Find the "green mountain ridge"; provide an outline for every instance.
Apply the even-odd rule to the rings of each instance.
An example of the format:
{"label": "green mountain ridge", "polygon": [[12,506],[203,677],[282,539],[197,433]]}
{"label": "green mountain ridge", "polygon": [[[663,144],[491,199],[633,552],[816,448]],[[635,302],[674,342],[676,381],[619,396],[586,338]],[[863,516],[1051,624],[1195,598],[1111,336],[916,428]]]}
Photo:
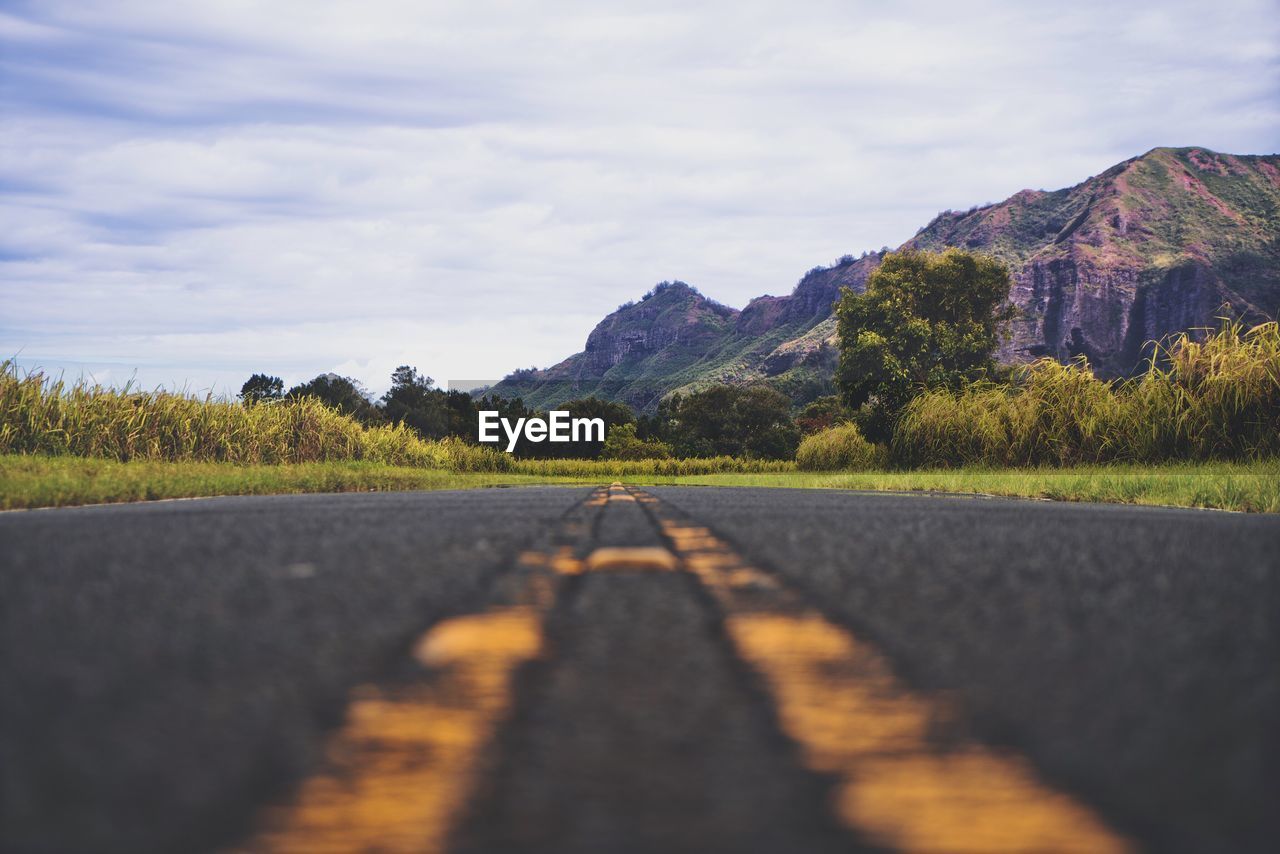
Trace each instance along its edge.
{"label": "green mountain ridge", "polygon": [[[1177,332],[1213,326],[1224,313],[1252,323],[1275,318],[1280,307],[1280,155],[1230,155],[1194,148],[1156,148],[1069,188],[1054,191],[1024,190],[1004,201],[963,212],[943,212],[900,247],[939,250],[952,246],[994,255],[1009,264],[1014,279],[1009,298],[1019,311],[998,354],[1003,362],[1020,362],[1046,355],[1065,360],[1084,353],[1102,376],[1123,375],[1142,363],[1149,342]],[[683,282],[666,282],[607,316],[589,335],[584,350],[545,370],[514,372],[491,390],[541,408],[591,394],[651,412],[665,395],[716,383],[772,385],[801,403],[830,391],[837,354],[832,306],[844,286],[860,292],[882,255],[869,253],[810,270],[787,296],[759,296],[740,311],[713,301]]]}

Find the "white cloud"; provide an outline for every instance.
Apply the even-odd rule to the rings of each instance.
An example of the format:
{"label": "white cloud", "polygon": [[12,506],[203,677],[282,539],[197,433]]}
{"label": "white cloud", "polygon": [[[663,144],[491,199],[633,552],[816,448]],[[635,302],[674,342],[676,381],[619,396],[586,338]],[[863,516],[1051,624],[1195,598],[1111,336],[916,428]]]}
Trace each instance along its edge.
{"label": "white cloud", "polygon": [[732,3],[558,4],[231,2],[194,5],[44,0],[0,14],[5,100],[0,129],[0,349],[37,363],[168,383],[233,390],[250,371],[272,371],[294,382],[333,369],[380,389],[394,366],[407,361],[440,380],[494,378],[515,367],[553,362],[579,348],[594,321],[663,278],[682,278],[730,305],[789,289],[803,271],[845,253],[902,242],[940,210],[996,200],[1025,187],[1063,187],[1154,146],[1197,144],[1238,152],[1274,151],[1280,138],[1280,30],[1271,2],[1226,0],[1209,15],[1192,3],[965,4]]}

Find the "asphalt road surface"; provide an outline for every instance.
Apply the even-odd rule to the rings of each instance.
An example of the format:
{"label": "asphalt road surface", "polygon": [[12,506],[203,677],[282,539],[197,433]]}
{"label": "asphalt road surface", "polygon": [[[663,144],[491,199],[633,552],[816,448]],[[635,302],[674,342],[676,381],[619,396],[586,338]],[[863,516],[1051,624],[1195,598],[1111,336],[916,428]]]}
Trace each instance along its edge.
{"label": "asphalt road surface", "polygon": [[211,499],[0,514],[0,850],[7,852],[380,851],[535,852],[1118,851],[1271,852],[1280,832],[1280,518],[1211,512],[971,498],[797,490],[611,487]]}

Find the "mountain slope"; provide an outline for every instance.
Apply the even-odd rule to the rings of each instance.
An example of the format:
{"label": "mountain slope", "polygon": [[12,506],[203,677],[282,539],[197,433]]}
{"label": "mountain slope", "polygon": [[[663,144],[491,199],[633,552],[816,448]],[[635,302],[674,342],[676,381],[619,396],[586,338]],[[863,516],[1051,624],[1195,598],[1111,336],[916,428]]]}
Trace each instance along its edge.
{"label": "mountain slope", "polygon": [[1008,263],[1016,280],[1010,298],[1021,312],[999,354],[1007,362],[1047,355],[1064,360],[1084,353],[1102,375],[1125,374],[1143,361],[1145,343],[1188,328],[1214,325],[1221,311],[1252,321],[1275,317],[1280,304],[1280,156],[1228,156],[1198,148],[1152,150],[1068,189],[1050,192],[1024,190],[1004,202],[963,213],[942,213],[904,246],[937,250],[950,246],[991,253]]}
{"label": "mountain slope", "polygon": [[[1194,148],[1160,148],[1120,164],[1073,187],[1051,192],[1025,190],[998,204],[938,216],[901,247],[938,250],[950,246],[993,254],[1008,263],[1015,281],[1009,297],[1020,311],[998,356],[1014,363],[1046,355],[1065,360],[1084,353],[1103,376],[1123,375],[1142,363],[1147,343],[1178,331],[1214,325],[1224,311],[1252,322],[1275,317],[1280,309],[1280,156],[1235,156]],[[829,391],[837,353],[831,307],[844,285],[859,292],[882,256],[871,253],[808,271],[789,296],[755,298],[741,312],[713,302],[682,282],[661,284],[642,299],[609,315],[590,333],[585,350],[546,370],[515,372],[493,390],[540,407],[591,394],[651,410],[664,395],[710,383],[769,383],[801,402]]]}
{"label": "mountain slope", "polygon": [[606,317],[590,333],[584,350],[545,370],[513,372],[491,391],[507,397],[521,396],[531,406],[542,407],[589,395],[625,402],[641,410],[652,411],[664,395],[708,384],[769,382],[797,399],[809,399],[829,390],[836,355],[831,307],[845,285],[860,291],[880,256],[870,254],[858,259],[848,256],[830,267],[815,268],[803,277],[789,296],[759,296],[740,311],[715,303],[684,282],[663,282],[635,303],[628,303]]}

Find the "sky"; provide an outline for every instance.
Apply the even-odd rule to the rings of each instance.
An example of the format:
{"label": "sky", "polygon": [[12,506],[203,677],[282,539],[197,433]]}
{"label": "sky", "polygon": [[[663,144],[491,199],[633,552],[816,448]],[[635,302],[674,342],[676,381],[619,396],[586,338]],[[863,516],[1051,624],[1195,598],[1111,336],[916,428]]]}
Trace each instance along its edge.
{"label": "sky", "polygon": [[279,375],[290,385],[333,370],[382,392],[395,366],[409,363],[437,381],[497,379],[517,367],[548,366],[578,350],[601,317],[663,280],[679,279],[736,308],[758,295],[787,293],[806,270],[849,253],[901,244],[942,210],[998,201],[1021,189],[1067,187],[1152,147],[1195,145],[1241,154],[1280,151],[1280,1],[1000,2],[572,2],[229,0],[191,4],[136,0],[0,0],[0,358],[109,384],[234,393],[251,372]]}

